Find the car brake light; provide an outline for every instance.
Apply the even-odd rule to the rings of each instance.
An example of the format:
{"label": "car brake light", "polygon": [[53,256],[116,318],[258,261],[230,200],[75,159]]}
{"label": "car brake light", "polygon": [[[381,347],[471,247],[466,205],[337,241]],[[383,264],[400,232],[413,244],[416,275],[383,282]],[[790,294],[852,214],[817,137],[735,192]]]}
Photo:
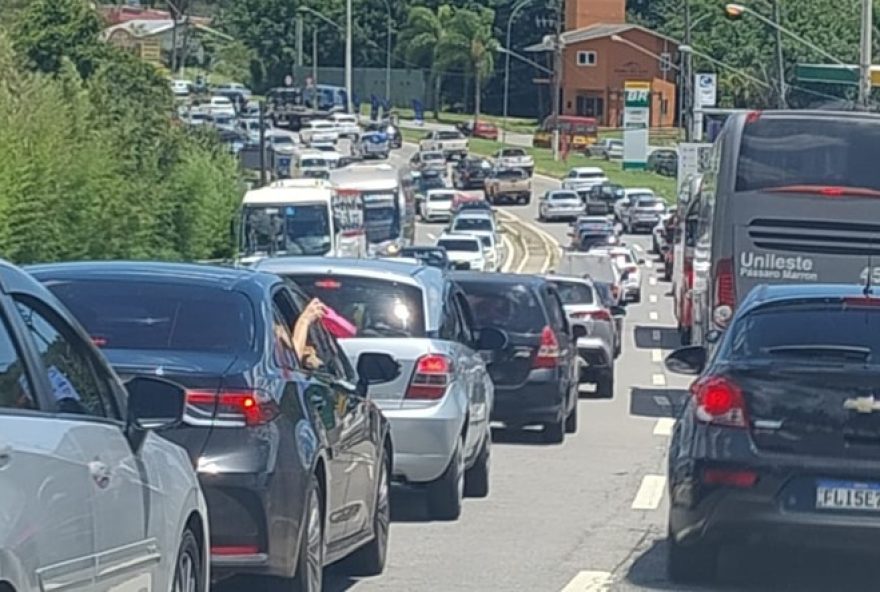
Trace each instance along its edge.
{"label": "car brake light", "polygon": [[559,345],[556,336],[551,327],[545,326],[541,334],[539,350],[533,364],[533,368],[556,368],[559,358]]}
{"label": "car brake light", "polygon": [[760,118],[762,114],[761,110],[756,110],[748,113],[745,119],[745,123],[748,124],[757,122]]}
{"label": "car brake light", "polygon": [[702,480],[705,485],[718,485],[742,488],[749,488],[755,485],[758,479],[756,471],[742,470],[720,469],[716,468],[710,469],[703,469]]}
{"label": "car brake light", "polygon": [[693,288],[694,282],[694,269],[691,261],[685,259],[684,266],[684,270],[687,283],[687,287],[689,290]]}
{"label": "car brake light", "polygon": [[695,413],[698,420],[709,424],[743,428],[747,427],[747,416],[742,392],[736,384],[726,378],[719,376],[711,376],[697,380],[691,387],[691,393],[695,399],[696,407]]}
{"label": "car brake light", "polygon": [[735,302],[735,289],[732,258],[718,260],[715,282],[715,307],[713,313],[713,319],[718,326],[722,327],[726,327],[727,323],[732,319]]}
{"label": "car brake light", "polygon": [[425,400],[437,400],[443,397],[449,384],[451,383],[454,369],[452,360],[447,356],[440,354],[427,354],[422,356],[417,360],[415,369],[405,396],[406,399]]}
{"label": "car brake light", "polygon": [[259,547],[255,545],[226,545],[222,546],[211,546],[211,555],[227,556],[248,555],[254,555],[259,553]]}
{"label": "car brake light", "polygon": [[611,321],[612,319],[610,312],[606,308],[593,311],[584,311],[572,313],[572,318],[579,319],[585,319],[589,318],[595,320]]}
{"label": "car brake light", "polygon": [[337,289],[341,287],[341,283],[338,281],[330,279],[322,279],[314,282],[315,287],[323,289]]}
{"label": "car brake light", "polygon": [[187,390],[185,422],[196,425],[209,425],[221,427],[235,427],[263,425],[273,420],[280,412],[278,405],[269,395],[255,389],[223,389],[219,391],[194,389]]}

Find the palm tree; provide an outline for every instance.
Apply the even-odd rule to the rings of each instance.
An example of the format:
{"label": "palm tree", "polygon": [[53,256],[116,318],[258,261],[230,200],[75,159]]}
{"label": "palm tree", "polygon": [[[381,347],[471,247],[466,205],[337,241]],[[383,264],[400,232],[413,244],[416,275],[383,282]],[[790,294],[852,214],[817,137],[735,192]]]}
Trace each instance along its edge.
{"label": "palm tree", "polygon": [[435,11],[423,6],[417,6],[410,9],[404,29],[401,34],[401,42],[402,50],[407,61],[430,69],[431,75],[431,83],[434,89],[434,116],[436,120],[439,116],[442,82],[442,68],[438,56],[438,50],[442,43],[448,29],[453,16],[453,8],[447,5],[442,5]]}
{"label": "palm tree", "polygon": [[474,79],[474,101],[475,121],[479,118],[481,107],[481,95],[484,83],[491,77],[495,66],[495,53],[500,46],[493,33],[494,10],[477,6],[472,9],[457,9],[449,22],[449,26],[437,47],[437,64],[442,67],[457,65],[463,66]]}

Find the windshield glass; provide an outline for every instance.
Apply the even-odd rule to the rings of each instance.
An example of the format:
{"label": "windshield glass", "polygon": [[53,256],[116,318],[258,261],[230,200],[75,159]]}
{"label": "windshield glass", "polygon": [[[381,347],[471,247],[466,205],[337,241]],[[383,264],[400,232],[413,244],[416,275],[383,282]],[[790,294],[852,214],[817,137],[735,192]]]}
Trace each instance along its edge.
{"label": "windshield glass", "polygon": [[493,282],[484,282],[472,280],[460,280],[459,283],[465,292],[468,301],[472,308],[475,321],[478,327],[498,327],[513,333],[539,333],[546,323],[544,313],[531,288],[524,284],[500,284]]}
{"label": "windshield glass", "polygon": [[607,256],[585,255],[570,255],[563,258],[557,270],[560,274],[582,277],[588,276],[599,281],[608,282],[615,282],[617,279],[612,260]]}
{"label": "windshield glass", "polygon": [[664,204],[660,200],[652,196],[637,195],[631,197],[636,200],[636,207],[643,208],[655,208]]}
{"label": "windshield glass", "polygon": [[437,134],[438,139],[443,140],[450,140],[459,139],[461,135],[457,132],[449,131],[442,131]]}
{"label": "windshield glass", "polygon": [[880,308],[867,306],[849,306],[842,304],[795,303],[761,308],[744,317],[734,326],[729,344],[730,358],[801,358],[818,359],[831,358],[876,364],[880,358]]}
{"label": "windshield glass", "polygon": [[578,200],[580,199],[577,193],[571,192],[555,192],[550,195],[550,199],[554,201],[563,200]]}
{"label": "windshield glass", "polygon": [[808,117],[782,118],[759,118],[744,125],[736,173],[735,191],[751,191],[796,185],[809,185],[855,187],[880,190],[880,178],[877,174],[876,154],[880,148],[880,127],[876,122],[849,118]]}
{"label": "windshield glass", "polygon": [[392,281],[350,276],[329,276],[306,274],[289,276],[308,294],[319,299],[357,327],[357,337],[424,337],[426,332],[423,308],[423,294],[421,288]]}
{"label": "windshield glass", "polygon": [[556,287],[563,304],[593,304],[594,300],[593,296],[593,292],[589,285],[577,282],[552,281]]}
{"label": "windshield glass", "polygon": [[292,145],[294,144],[293,140],[289,137],[285,136],[270,136],[270,140],[273,145]]}
{"label": "windshield glass", "polygon": [[423,192],[427,192],[427,190],[437,188],[445,188],[445,182],[443,178],[439,176],[425,176],[420,178],[418,182],[420,188]]}
{"label": "windshield glass", "polygon": [[318,168],[330,168],[330,163],[326,159],[320,158],[305,158],[301,160],[301,167]]}
{"label": "windshield glass", "polygon": [[283,206],[246,206],[243,215],[245,253],[265,252],[272,254],[305,255],[322,255],[330,251],[331,247],[329,208],[327,204],[299,204]]}
{"label": "windshield glass", "polygon": [[254,310],[249,300],[243,294],[224,288],[163,282],[95,280],[67,280],[51,282],[49,287],[83,325],[95,342],[108,349],[169,350],[244,354],[252,351],[255,341]]}
{"label": "windshield glass", "polygon": [[583,179],[600,178],[604,176],[604,173],[598,172],[584,172],[582,171],[577,173],[577,177]]}
{"label": "windshield glass", "polygon": [[526,155],[525,151],[521,149],[506,149],[501,152],[502,157],[521,157]]}
{"label": "windshield glass", "polygon": [[475,239],[442,239],[438,241],[438,246],[445,248],[448,251],[471,252],[480,252],[480,243]]}
{"label": "windshield glass", "polygon": [[433,193],[428,195],[428,200],[432,202],[451,202],[453,199],[453,194],[449,193]]}
{"label": "windshield glass", "polygon": [[427,162],[428,161],[445,161],[445,158],[442,153],[436,152],[426,152],[422,154],[422,160]]}
{"label": "windshield glass", "polygon": [[492,231],[494,226],[491,220],[487,218],[456,218],[454,224],[453,229],[457,231]]}

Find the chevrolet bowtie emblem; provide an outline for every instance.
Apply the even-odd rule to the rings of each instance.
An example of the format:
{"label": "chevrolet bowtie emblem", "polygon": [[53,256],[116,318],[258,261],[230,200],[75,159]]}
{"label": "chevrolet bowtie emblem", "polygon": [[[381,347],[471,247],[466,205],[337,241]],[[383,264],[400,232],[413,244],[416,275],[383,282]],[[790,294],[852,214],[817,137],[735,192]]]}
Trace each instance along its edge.
{"label": "chevrolet bowtie emblem", "polygon": [[880,411],[880,403],[872,394],[872,396],[847,399],[844,402],[844,409],[851,410],[863,414],[868,414],[876,411]]}

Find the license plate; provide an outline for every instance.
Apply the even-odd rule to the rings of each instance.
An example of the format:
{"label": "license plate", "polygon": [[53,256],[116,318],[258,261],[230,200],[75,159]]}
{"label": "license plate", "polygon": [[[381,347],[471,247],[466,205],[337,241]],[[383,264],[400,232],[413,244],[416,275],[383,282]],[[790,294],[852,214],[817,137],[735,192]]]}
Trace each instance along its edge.
{"label": "license plate", "polygon": [[845,481],[819,480],[816,486],[816,508],[826,510],[851,510],[875,512],[880,510],[880,483],[868,483]]}

